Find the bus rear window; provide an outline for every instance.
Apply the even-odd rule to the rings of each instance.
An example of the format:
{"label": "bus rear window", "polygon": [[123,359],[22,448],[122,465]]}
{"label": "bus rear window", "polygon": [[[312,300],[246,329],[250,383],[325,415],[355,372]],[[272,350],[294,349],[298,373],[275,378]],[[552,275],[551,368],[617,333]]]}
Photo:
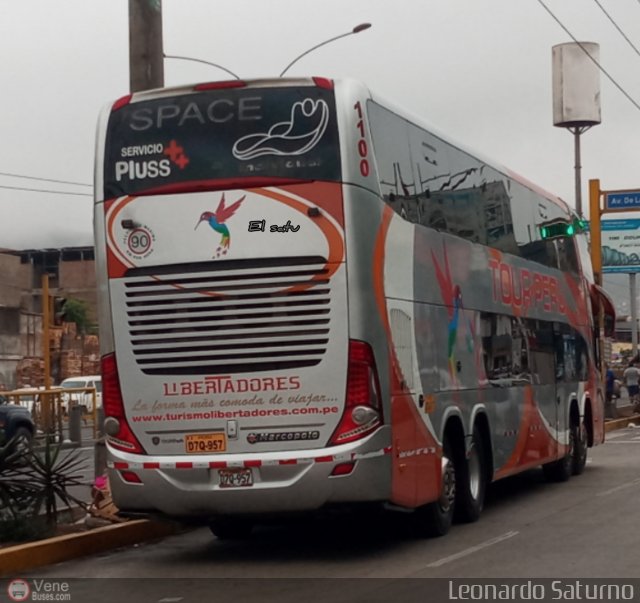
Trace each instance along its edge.
{"label": "bus rear window", "polygon": [[333,90],[314,87],[279,88],[241,88],[213,90],[129,104],[112,112],[108,125],[104,169],[104,199],[127,195],[192,183],[252,177],[339,181],[340,177],[340,159],[334,95]]}

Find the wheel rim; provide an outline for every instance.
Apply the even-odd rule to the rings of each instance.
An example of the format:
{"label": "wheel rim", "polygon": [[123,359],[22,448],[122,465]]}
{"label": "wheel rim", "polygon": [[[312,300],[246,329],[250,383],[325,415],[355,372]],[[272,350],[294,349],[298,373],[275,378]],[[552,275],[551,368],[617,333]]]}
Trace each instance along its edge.
{"label": "wheel rim", "polygon": [[469,490],[470,494],[474,500],[477,500],[480,494],[481,482],[481,464],[478,450],[476,446],[472,446],[468,462],[469,480]]}
{"label": "wheel rim", "polygon": [[455,471],[453,463],[446,457],[442,457],[442,486],[441,495],[439,501],[439,505],[444,512],[448,512],[453,506],[455,499],[455,493],[456,489],[455,484]]}

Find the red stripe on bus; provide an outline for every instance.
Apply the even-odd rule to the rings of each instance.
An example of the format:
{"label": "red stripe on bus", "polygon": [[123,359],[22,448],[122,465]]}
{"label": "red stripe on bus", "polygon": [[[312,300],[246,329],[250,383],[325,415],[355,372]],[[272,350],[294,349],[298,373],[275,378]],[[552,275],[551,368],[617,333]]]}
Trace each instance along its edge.
{"label": "red stripe on bus", "polygon": [[213,462],[209,462],[209,468],[214,469],[216,469],[227,468],[227,464],[226,462],[216,461],[211,461]]}

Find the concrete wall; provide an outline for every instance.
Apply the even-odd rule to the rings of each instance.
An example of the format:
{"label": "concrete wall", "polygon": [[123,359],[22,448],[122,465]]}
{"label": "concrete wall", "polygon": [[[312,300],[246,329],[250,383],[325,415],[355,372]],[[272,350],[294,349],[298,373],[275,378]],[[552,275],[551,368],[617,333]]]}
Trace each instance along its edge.
{"label": "concrete wall", "polygon": [[30,290],[30,276],[31,266],[28,264],[22,264],[19,256],[0,251],[0,307],[6,306],[15,308],[21,306],[23,293]]}
{"label": "concrete wall", "polygon": [[93,260],[85,260],[83,261],[61,261],[59,265],[59,272],[58,287],[55,294],[63,297],[79,299],[87,303],[90,322],[97,323],[97,304],[95,270],[95,264]]}

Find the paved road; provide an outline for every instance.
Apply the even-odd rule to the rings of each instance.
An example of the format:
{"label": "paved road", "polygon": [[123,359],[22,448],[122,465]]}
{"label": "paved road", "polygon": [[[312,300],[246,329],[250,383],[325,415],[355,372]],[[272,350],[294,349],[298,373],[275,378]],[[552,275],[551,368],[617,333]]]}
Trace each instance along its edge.
{"label": "paved road", "polygon": [[[54,579],[101,577],[137,580],[108,580],[108,593],[94,581],[74,581],[70,587],[80,600],[111,603],[120,596],[133,601],[208,601],[215,593],[215,601],[269,601],[290,602],[337,601],[429,600],[433,602],[448,599],[449,579],[561,578],[569,580],[592,577],[628,579],[639,575],[637,554],[640,546],[637,506],[640,499],[640,429],[629,428],[608,434],[608,443],[591,451],[586,473],[565,484],[546,484],[539,469],[494,485],[481,520],[475,524],[455,526],[446,538],[426,540],[412,538],[406,516],[364,517],[333,520],[304,518],[290,524],[262,527],[250,541],[219,542],[204,528],[154,543],[49,567],[33,573],[31,577]],[[247,578],[271,578],[256,582]],[[634,595],[640,598],[640,582]],[[377,578],[381,580],[358,580],[354,578]],[[418,580],[426,578],[440,578],[445,580]],[[326,580],[345,577],[353,580]]]}

